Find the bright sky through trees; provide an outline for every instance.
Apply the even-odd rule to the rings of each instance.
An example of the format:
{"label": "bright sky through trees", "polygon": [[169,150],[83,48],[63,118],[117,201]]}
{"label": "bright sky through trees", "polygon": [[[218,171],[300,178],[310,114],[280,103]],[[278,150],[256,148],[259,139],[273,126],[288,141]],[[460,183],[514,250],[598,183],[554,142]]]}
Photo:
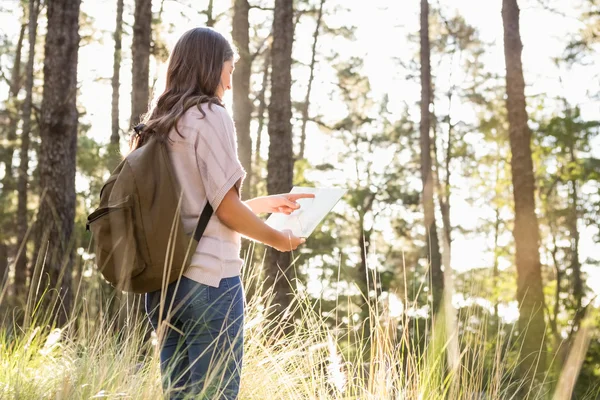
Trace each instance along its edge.
{"label": "bright sky through trees", "polygon": [[[342,6],[347,9],[327,14],[327,24],[331,26],[354,26],[356,41],[351,42],[339,37],[323,36],[320,40],[318,62],[310,106],[332,121],[343,117],[346,111],[343,103],[330,95],[334,88],[335,72],[327,60],[333,49],[346,57],[352,55],[364,58],[364,74],[368,76],[372,89],[371,96],[378,101],[387,93],[390,100],[388,108],[392,115],[399,116],[406,102],[412,115],[418,120],[419,79],[407,80],[406,71],[399,64],[416,58],[419,43],[409,41],[407,36],[419,34],[419,1],[364,0],[327,0],[326,8],[331,9]],[[522,0],[520,4],[526,91],[530,107],[533,98],[549,99],[564,96],[572,105],[580,105],[584,119],[600,119],[598,103],[590,99],[589,93],[599,93],[595,67],[578,65],[569,70],[557,66],[553,59],[561,55],[569,38],[582,27],[576,2],[549,2],[558,12],[547,11],[541,4],[546,0]],[[80,95],[77,103],[85,105],[86,114],[80,121],[92,125],[89,134],[98,141],[109,142],[110,124],[112,57],[112,36],[116,1],[83,0],[81,10],[90,17],[86,22],[93,24],[94,29],[86,29],[82,23],[79,68]],[[504,71],[501,7],[501,0],[441,0],[431,2],[432,7],[441,7],[446,18],[451,18],[458,12],[479,31],[480,39],[488,45],[482,61],[487,71],[502,75]],[[165,0],[163,17],[166,43],[170,47],[184,30],[203,24],[206,18],[198,12],[206,8],[207,1],[193,1],[193,8],[174,1]],[[483,235],[479,237],[456,235],[453,244],[452,268],[459,270],[490,266],[489,238]],[[452,193],[452,222],[467,228],[473,227],[489,210],[477,209],[466,203],[465,194],[460,191],[460,182],[454,182],[458,187]],[[130,110],[131,59],[127,49],[131,46],[130,26],[123,38],[123,62],[121,68],[121,86],[120,111],[122,128],[127,126]],[[324,141],[318,127],[309,123],[306,154],[311,163],[316,164],[336,157],[336,141]],[[296,30],[293,56],[303,64],[309,63],[314,20],[301,17]],[[10,12],[0,13],[1,34],[11,38],[16,37],[20,28],[21,8],[16,0],[2,0],[2,7]],[[600,252],[600,247],[592,238],[597,228],[581,226],[581,260]],[[309,68],[296,66],[293,73],[292,98],[303,99]],[[455,102],[452,110],[453,118],[471,122],[476,116],[470,106]],[[449,75],[451,68],[457,80],[463,72],[460,67],[444,64],[432,65],[432,74],[439,76]],[[588,284],[600,294],[600,270],[587,264],[584,269],[588,274]],[[343,184],[349,172],[337,173],[331,172],[322,186]],[[215,27],[230,38],[230,18],[221,18]],[[229,11],[230,1],[216,1],[214,15]],[[151,67],[151,80],[164,74],[164,66],[153,63]],[[251,10],[251,24],[259,22],[266,11]],[[377,154],[382,169],[395,154]],[[133,12],[126,3],[124,22],[129,25],[133,22]],[[8,88],[4,82],[0,82],[0,96],[5,99]],[[600,157],[600,143],[594,143],[595,156]],[[268,136],[264,134],[263,149],[266,155]],[[447,108],[442,97],[435,107]],[[508,230],[500,240],[512,240]],[[94,40],[86,40],[86,34],[94,34]],[[449,88],[437,86],[436,90],[443,92]],[[256,76],[253,83],[258,86],[260,77]],[[156,2],[154,11],[158,11],[161,2]],[[82,179],[78,179],[78,185],[86,185]],[[390,227],[381,225],[380,230],[384,231]],[[46,31],[42,24],[40,34]],[[226,101],[231,104],[230,93]],[[160,88],[160,80],[155,87]]]}

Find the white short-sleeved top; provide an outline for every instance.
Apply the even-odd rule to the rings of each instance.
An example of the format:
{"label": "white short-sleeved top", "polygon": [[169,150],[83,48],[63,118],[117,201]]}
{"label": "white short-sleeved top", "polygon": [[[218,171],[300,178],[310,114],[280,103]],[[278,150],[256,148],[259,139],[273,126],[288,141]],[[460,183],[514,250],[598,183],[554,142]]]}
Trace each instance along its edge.
{"label": "white short-sleeved top", "polygon": [[[173,128],[169,134],[170,141],[169,150],[175,173],[182,190],[182,221],[185,232],[191,234],[195,229],[200,214],[208,201],[216,212],[227,191],[235,186],[240,194],[243,180],[246,174],[237,156],[237,140],[233,121],[226,109],[218,105],[202,104],[205,116],[195,107],[190,108],[178,122],[178,132]],[[190,267],[184,272],[184,276],[207,285],[218,287],[221,279],[240,275],[243,261],[240,257],[241,241],[240,234],[228,228],[213,214],[192,258]]]}

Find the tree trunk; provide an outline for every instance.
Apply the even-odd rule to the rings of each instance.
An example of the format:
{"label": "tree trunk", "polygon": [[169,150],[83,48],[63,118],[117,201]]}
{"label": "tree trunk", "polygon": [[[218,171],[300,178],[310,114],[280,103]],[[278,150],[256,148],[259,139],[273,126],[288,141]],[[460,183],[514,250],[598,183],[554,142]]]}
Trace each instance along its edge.
{"label": "tree trunk", "polygon": [[141,120],[141,116],[147,112],[150,94],[149,93],[149,66],[151,39],[152,5],[152,0],[135,0],[135,4],[132,49],[132,101],[130,126],[132,127],[138,124]]}
{"label": "tree trunk", "polygon": [[8,247],[5,243],[0,243],[0,296],[2,295],[4,287],[8,280]]}
{"label": "tree trunk", "polygon": [[520,312],[518,323],[520,332],[523,336],[523,344],[520,354],[520,375],[527,381],[531,381],[536,376],[542,378],[546,368],[545,339],[544,302],[539,247],[538,221],[535,213],[534,186],[534,177],[531,150],[531,133],[527,125],[528,119],[524,91],[524,81],[521,57],[522,47],[519,28],[519,9],[516,0],[503,0],[502,14],[504,29],[504,47],[506,67],[507,106],[509,125],[509,134],[512,158],[511,165],[515,210],[514,235],[516,248],[517,296]]}
{"label": "tree trunk", "polygon": [[27,25],[23,24],[21,27],[17,44],[14,64],[12,70],[9,91],[8,103],[13,105],[14,111],[9,109],[9,119],[7,135],[7,145],[4,150],[3,159],[5,166],[5,175],[3,179],[1,196],[4,197],[14,189],[13,158],[14,154],[19,117],[17,101],[18,95],[21,88],[21,64],[23,41]]}
{"label": "tree trunk", "polygon": [[450,185],[451,173],[450,165],[452,157],[452,149],[453,129],[454,127],[451,121],[452,97],[452,91],[448,95],[449,106],[448,107],[448,130],[447,145],[445,157],[445,179],[443,191],[440,195],[443,200],[440,204],[443,224],[444,239],[448,250],[448,258],[451,259],[452,227],[450,217],[450,205],[451,189]]}
{"label": "tree trunk", "polygon": [[[575,301],[575,313],[573,318],[569,335],[569,341],[571,341],[574,333],[578,331],[585,315],[587,307],[583,306],[582,302],[584,295],[584,285],[579,257],[579,250],[580,234],[578,229],[579,211],[579,206],[578,185],[577,178],[573,177],[573,171],[570,171],[571,179],[569,179],[569,198],[570,208],[567,221],[570,235],[570,265],[572,277],[573,297]],[[579,165],[578,160],[575,155],[575,141],[572,141],[569,146],[570,164],[572,170],[574,165]]]}
{"label": "tree trunk", "polygon": [[238,49],[240,58],[236,63],[236,71],[233,77],[233,113],[237,135],[238,149],[238,155],[243,167],[247,172],[246,182],[242,188],[242,199],[248,199],[250,196],[250,191],[253,182],[252,163],[252,142],[250,134],[250,127],[252,112],[252,103],[249,98],[252,60],[249,50],[249,25],[248,16],[250,7],[247,0],[234,0],[234,6],[232,38]]}
{"label": "tree trunk", "polygon": [[[431,144],[433,148],[433,160],[435,167],[434,180],[438,195],[438,201],[442,217],[442,238],[443,248],[442,255],[442,264],[448,268],[451,264],[451,239],[452,227],[450,217],[450,177],[451,173],[450,169],[453,126],[450,121],[451,120],[450,113],[448,115],[448,146],[446,149],[444,163],[444,182],[442,183],[440,176],[441,167],[438,159],[437,134],[437,121],[436,116],[432,113],[431,115],[433,123],[432,129],[433,137]],[[448,96],[450,104],[449,111],[451,107],[452,93]]]}
{"label": "tree trunk", "polygon": [[[293,35],[293,0],[276,0],[275,5],[273,27],[272,62],[278,68],[273,68],[271,75],[271,100],[269,106],[269,116],[268,131],[270,140],[267,170],[267,190],[269,194],[287,193],[291,190],[293,182],[293,155],[291,119],[292,115],[291,100],[291,74]],[[270,248],[267,252],[265,264],[265,287],[273,287],[275,295],[274,302],[276,306],[275,311],[280,311],[289,305],[292,288],[293,267],[290,266],[291,257],[289,252],[282,253]]]}
{"label": "tree trunk", "polygon": [[303,104],[302,115],[302,123],[301,132],[300,151],[298,157],[299,160],[304,158],[306,136],[306,128],[309,112],[310,98],[314,76],[314,72],[316,61],[316,52],[323,11],[325,0],[321,0],[317,17],[315,30],[313,34],[313,38],[312,53],[310,67],[310,72],[306,96]]}
{"label": "tree trunk", "polygon": [[[9,87],[8,101],[7,102],[9,108],[14,108],[8,110],[8,124],[6,138],[7,145],[0,149],[0,161],[5,165],[5,173],[2,183],[2,187],[0,191],[0,215],[11,215],[11,210],[7,198],[14,189],[13,159],[19,118],[18,105],[18,96],[21,86],[21,64],[23,41],[27,24],[22,24],[17,43],[14,65],[13,65]],[[5,276],[4,271],[8,271],[8,245],[4,240],[0,239],[0,278],[0,283]],[[14,230],[14,221],[11,216],[2,227],[5,240],[13,234]],[[5,266],[3,270],[1,266]]]}
{"label": "tree trunk", "polygon": [[420,124],[421,172],[423,189],[422,194],[422,200],[424,208],[424,218],[427,240],[427,256],[430,267],[430,279],[432,292],[433,312],[437,312],[442,299],[444,285],[440,251],[435,219],[434,198],[434,183],[432,171],[430,128],[431,117],[429,108],[432,100],[431,87],[429,30],[429,6],[427,0],[421,0],[421,22],[420,39],[421,47],[420,51],[421,69],[421,120]]}
{"label": "tree trunk", "polygon": [[[46,260],[42,270],[49,278],[49,289],[58,289],[49,304],[54,307],[56,299],[61,302],[56,308],[57,323],[61,325],[65,323],[70,313],[72,296],[71,287],[71,278],[73,258],[73,229],[75,213],[75,180],[78,113],[76,107],[78,50],[80,37],[78,32],[80,0],[53,0],[47,4],[48,25],[45,48],[43,100],[42,105],[40,158],[39,162],[41,190],[45,192],[44,200],[40,205],[40,221],[43,228],[40,232],[40,243],[37,247]],[[50,299],[46,295],[46,305]]]}
{"label": "tree trunk", "polygon": [[207,19],[206,26],[209,27],[214,27],[216,20],[214,17],[214,8],[213,6],[214,0],[209,0],[209,1],[206,13]]}
{"label": "tree trunk", "polygon": [[119,109],[120,69],[122,57],[122,41],[124,0],[117,0],[117,6],[116,25],[114,35],[113,73],[112,80],[112,91],[111,114],[112,123],[111,124],[111,133],[109,149],[109,168],[111,171],[117,166],[120,159],[120,140]]}
{"label": "tree trunk", "polygon": [[[579,212],[578,202],[579,204],[577,181],[576,177],[569,180],[570,192],[570,211],[568,221],[570,236],[570,260],[573,282],[573,295],[575,302],[575,307],[576,313],[581,313],[582,307],[582,301],[584,294],[583,281],[581,273],[581,264],[579,258],[579,246],[580,236],[578,228]],[[570,153],[570,165],[579,165],[574,150],[574,144],[571,144],[569,151]]]}
{"label": "tree trunk", "polygon": [[39,0],[30,0],[29,5],[29,48],[28,59],[26,69],[26,95],[23,107],[23,124],[21,136],[20,153],[20,163],[18,173],[17,191],[18,195],[17,220],[17,256],[15,266],[15,294],[20,297],[26,293],[27,267],[27,242],[28,220],[27,216],[28,186],[29,151],[31,127],[32,95],[34,80],[34,70],[35,48],[37,33],[37,23],[40,4]]}
{"label": "tree trunk", "polygon": [[[562,288],[562,281],[563,273],[560,268],[560,263],[557,256],[558,252],[558,247],[556,237],[556,230],[554,226],[554,222],[550,213],[550,207],[548,203],[550,202],[550,190],[547,195],[548,199],[546,201],[546,215],[548,215],[548,224],[550,237],[552,238],[552,248],[549,250],[556,276],[556,289],[554,295],[554,306],[553,313],[548,316],[549,323],[555,342],[556,347],[554,348],[560,349],[560,344],[563,340],[558,329],[558,317],[560,313],[560,304]],[[565,350],[559,350],[559,359],[564,361],[564,357],[561,357],[561,353],[566,354]],[[560,365],[556,365],[558,366],[560,371]]]}
{"label": "tree trunk", "polygon": [[[499,240],[501,223],[500,214],[500,205],[496,204],[494,206],[494,236],[493,259],[492,282],[493,286],[492,291],[493,295],[494,319],[496,331],[499,334],[500,318],[498,313],[499,309],[500,298],[498,289],[499,281]],[[496,202],[498,197],[501,195],[500,190],[500,179],[501,163],[499,159],[494,160],[495,165],[494,194],[494,202]],[[500,153],[500,145],[498,145],[496,150],[499,155]]]}
{"label": "tree trunk", "polygon": [[[124,0],[117,0],[116,24],[114,33],[113,72],[111,84],[112,88],[111,117],[112,121],[110,142],[108,148],[109,155],[108,166],[111,172],[116,168],[122,158],[120,151],[120,135],[119,112],[120,84],[120,71],[122,56],[123,11],[124,5]],[[108,318],[117,318],[114,327],[116,333],[120,332],[124,325],[123,319],[121,317],[122,293],[107,283],[102,282],[102,289],[108,296],[112,296],[112,300],[107,308]]]}
{"label": "tree trunk", "polygon": [[359,246],[361,254],[361,260],[357,270],[357,282],[360,289],[361,293],[364,298],[360,300],[363,320],[369,316],[369,308],[368,308],[370,292],[376,290],[375,283],[375,278],[374,274],[370,273],[368,267],[368,256],[370,251],[371,239],[373,228],[365,231],[364,224],[365,212],[361,211],[359,219]]}
{"label": "tree trunk", "polygon": [[376,290],[375,281],[375,274],[368,267],[368,256],[370,249],[370,242],[373,228],[365,230],[364,222],[367,210],[363,211],[359,211],[359,237],[358,235],[360,254],[360,263],[356,271],[356,282],[360,292],[359,298],[357,304],[360,310],[360,317],[362,334],[365,339],[363,343],[365,354],[370,354],[372,342],[371,339],[372,328],[373,321],[369,319],[371,312],[371,305],[377,301],[377,296],[371,300],[370,296],[371,290]]}
{"label": "tree trunk", "polygon": [[500,207],[496,205],[495,210],[494,235],[494,244],[493,267],[493,290],[494,312],[494,320],[496,330],[500,325],[500,319],[498,314],[499,310],[499,295],[498,291],[499,279],[499,253],[498,255],[499,247],[500,221]]}
{"label": "tree trunk", "polygon": [[[271,48],[269,47],[266,51],[264,62],[263,71],[262,86],[257,98],[259,103],[257,113],[258,124],[257,131],[257,138],[255,146],[255,156],[253,169],[255,180],[257,183],[260,176],[261,168],[260,161],[261,159],[260,154],[262,142],[262,134],[264,126],[264,115],[267,107],[266,96],[267,87],[269,82],[269,75],[271,60]],[[255,197],[257,193],[256,183],[251,189],[251,197]]]}

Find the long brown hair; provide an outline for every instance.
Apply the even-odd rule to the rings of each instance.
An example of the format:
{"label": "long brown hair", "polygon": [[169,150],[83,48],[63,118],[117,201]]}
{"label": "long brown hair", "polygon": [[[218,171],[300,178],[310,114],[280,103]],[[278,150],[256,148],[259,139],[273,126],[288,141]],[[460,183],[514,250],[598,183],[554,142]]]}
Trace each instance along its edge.
{"label": "long brown hair", "polygon": [[214,104],[224,106],[216,94],[221,81],[221,75],[223,64],[227,61],[235,59],[236,55],[231,45],[225,37],[211,28],[194,28],[184,33],[177,42],[169,57],[165,90],[151,106],[148,112],[142,119],[143,123],[136,128],[130,139],[130,152],[142,145],[151,136],[156,136],[162,140],[166,140],[171,129],[177,129],[177,123],[189,108],[196,106],[204,116],[204,111],[200,107],[202,103],[209,103],[209,108]]}

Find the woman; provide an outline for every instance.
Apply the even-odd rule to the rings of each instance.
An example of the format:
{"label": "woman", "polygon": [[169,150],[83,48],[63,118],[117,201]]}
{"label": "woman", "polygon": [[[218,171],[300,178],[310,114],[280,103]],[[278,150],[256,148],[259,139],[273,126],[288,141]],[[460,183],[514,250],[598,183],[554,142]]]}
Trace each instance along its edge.
{"label": "woman", "polygon": [[279,212],[289,214],[299,207],[296,199],[315,196],[310,194],[269,196],[241,202],[239,193],[245,173],[238,159],[234,123],[221,102],[225,91],[230,89],[235,57],[232,47],[222,35],[209,28],[196,28],[187,32],[179,39],[170,56],[165,89],[145,117],[143,131],[132,139],[131,148],[136,149],[149,135],[159,135],[168,140],[168,146],[175,173],[183,192],[181,216],[185,232],[193,232],[198,218],[207,201],[215,211],[181,280],[171,283],[166,290],[146,294],[146,310],[152,325],[161,339],[161,370],[165,392],[172,398],[234,399],[238,395],[243,351],[243,324],[244,298],[240,275],[242,264],[240,253],[241,235],[270,246],[282,252],[294,250],[305,241],[287,232],[280,232],[269,227],[255,214]]}

